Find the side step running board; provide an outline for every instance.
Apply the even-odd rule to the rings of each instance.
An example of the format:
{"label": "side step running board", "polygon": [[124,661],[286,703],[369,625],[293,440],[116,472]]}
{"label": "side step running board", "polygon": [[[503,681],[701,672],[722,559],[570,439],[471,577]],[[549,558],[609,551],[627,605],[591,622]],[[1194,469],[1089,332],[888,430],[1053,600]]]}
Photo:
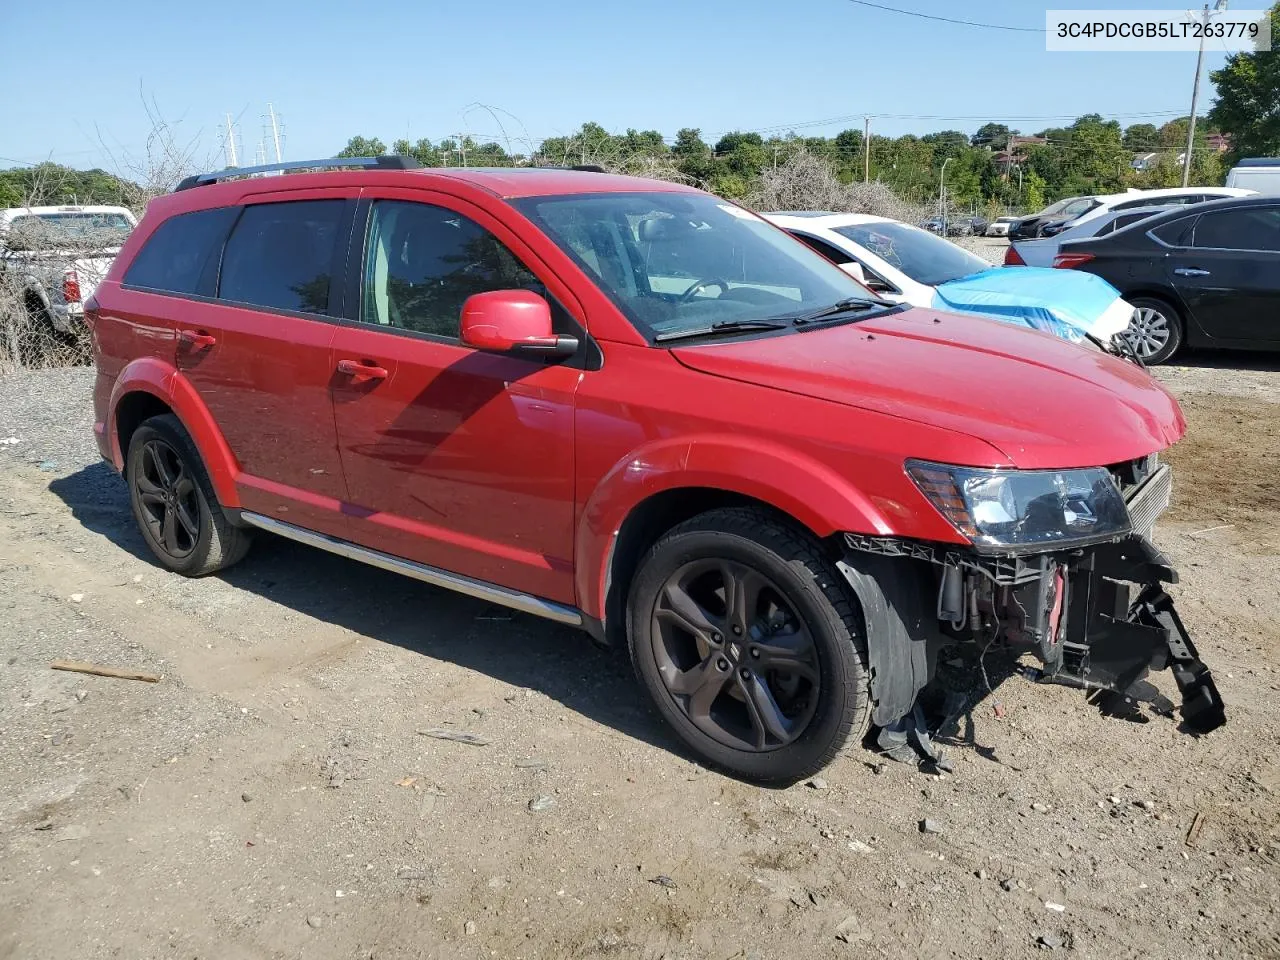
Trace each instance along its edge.
{"label": "side step running board", "polygon": [[583,615],[575,608],[531,595],[509,590],[500,586],[365,548],[343,540],[250,512],[241,512],[240,519],[246,524],[289,539],[446,589],[564,624],[575,626],[583,626]]}

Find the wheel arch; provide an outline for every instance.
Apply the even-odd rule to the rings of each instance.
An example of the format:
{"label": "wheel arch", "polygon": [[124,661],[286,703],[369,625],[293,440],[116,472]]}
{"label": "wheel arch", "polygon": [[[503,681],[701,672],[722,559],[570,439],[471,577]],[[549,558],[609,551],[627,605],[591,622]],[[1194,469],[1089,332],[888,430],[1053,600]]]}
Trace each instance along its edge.
{"label": "wheel arch", "polygon": [[133,361],[122,371],[113,388],[109,405],[110,417],[107,427],[113,461],[118,469],[124,469],[129,440],[139,425],[151,416],[172,413],[191,437],[204,464],[219,501],[224,507],[235,508],[240,505],[235,483],[240,470],[226,441],[209,411],[190,382],[172,366],[157,358],[149,357]]}
{"label": "wheel arch", "polygon": [[593,631],[599,640],[617,636],[615,629],[625,623],[620,611],[640,559],[660,536],[675,525],[709,509],[728,506],[757,506],[822,542],[845,530],[886,535],[893,531],[883,514],[851,483],[817,462],[756,438],[734,436],[655,444],[620,461],[597,486],[580,514],[575,547],[575,589],[581,611],[600,628]]}

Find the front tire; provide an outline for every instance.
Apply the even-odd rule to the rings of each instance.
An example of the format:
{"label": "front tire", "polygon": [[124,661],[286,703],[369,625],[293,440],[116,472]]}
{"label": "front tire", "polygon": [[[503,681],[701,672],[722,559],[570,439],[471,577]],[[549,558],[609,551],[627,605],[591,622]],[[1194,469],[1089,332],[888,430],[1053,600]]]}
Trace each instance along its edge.
{"label": "front tire", "polygon": [[1182,322],[1177,310],[1164,300],[1152,297],[1137,297],[1129,302],[1135,309],[1129,326],[1122,334],[1145,364],[1154,365],[1163,363],[1170,359],[1182,345],[1184,335]]}
{"label": "front tire", "polygon": [[142,536],[160,563],[169,570],[190,577],[204,576],[242,560],[250,544],[250,532],[234,526],[219,505],[205,468],[193,441],[178,419],[171,414],[149,418],[137,427],[130,440],[125,471],[133,513]]}
{"label": "front tire", "polygon": [[658,710],[682,740],[707,762],[738,777],[765,783],[793,783],[827,766],[851,736],[862,737],[869,723],[871,706],[862,614],[844,579],[810,536],[760,509],[732,508],[709,511],[673,528],[650,549],[633,581],[628,602],[628,642],[635,670]]}

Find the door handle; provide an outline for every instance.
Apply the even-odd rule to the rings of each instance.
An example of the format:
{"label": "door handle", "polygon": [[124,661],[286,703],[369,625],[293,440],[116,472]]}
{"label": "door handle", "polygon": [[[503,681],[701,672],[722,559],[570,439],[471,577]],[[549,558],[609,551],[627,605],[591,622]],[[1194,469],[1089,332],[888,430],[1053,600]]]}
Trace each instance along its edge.
{"label": "door handle", "polygon": [[1185,277],[1198,277],[1210,275],[1210,271],[1198,268],[1180,267],[1173,270],[1174,274]]}
{"label": "door handle", "polygon": [[184,329],[179,331],[178,336],[180,340],[193,346],[200,347],[211,347],[215,345],[217,341],[216,337],[201,331]]}
{"label": "door handle", "polygon": [[355,360],[346,359],[337,361],[337,371],[342,374],[358,378],[375,379],[386,379],[389,375],[387,370],[383,367]]}

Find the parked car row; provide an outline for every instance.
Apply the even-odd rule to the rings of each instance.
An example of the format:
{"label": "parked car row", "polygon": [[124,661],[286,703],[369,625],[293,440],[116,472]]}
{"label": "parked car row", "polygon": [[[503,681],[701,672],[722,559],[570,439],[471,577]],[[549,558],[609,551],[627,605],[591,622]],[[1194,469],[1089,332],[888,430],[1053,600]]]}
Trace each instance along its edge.
{"label": "parked car row", "polygon": [[1198,187],[1146,190],[1130,190],[1119,194],[1072,197],[1061,200],[1036,214],[1022,218],[1012,224],[1007,234],[1011,240],[1026,240],[1055,235],[1073,225],[1103,216],[1113,211],[1123,211],[1156,204],[1172,206],[1200,203],[1212,199],[1251,195],[1253,190],[1225,187],[1219,188]]}
{"label": "parked car row", "polygon": [[[882,750],[930,750],[918,701],[942,644],[998,645],[1040,657],[1046,678],[1084,688],[1124,691],[1150,668],[1172,667],[1189,729],[1210,730],[1226,721],[1220,695],[1161,585],[1175,576],[1148,536],[1170,499],[1171,471],[1159,456],[1186,428],[1174,399],[1132,362],[1015,325],[1034,317],[1006,286],[1053,282],[1117,296],[1103,279],[1062,271],[989,269],[942,239],[902,223],[795,215],[773,221],[684,185],[566,169],[418,169],[410,157],[296,163],[282,177],[235,170],[196,176],[154,202],[85,307],[97,363],[94,430],[101,453],[124,476],[141,536],[163,567],[191,577],[212,573],[242,559],[255,532],[268,532],[584,630],[599,642],[624,645],[655,710],[701,760],[753,781],[793,782],[823,767],[874,723]],[[950,304],[1022,310],[1005,325],[924,302],[927,287]],[[833,265],[815,239],[858,260]]]}

